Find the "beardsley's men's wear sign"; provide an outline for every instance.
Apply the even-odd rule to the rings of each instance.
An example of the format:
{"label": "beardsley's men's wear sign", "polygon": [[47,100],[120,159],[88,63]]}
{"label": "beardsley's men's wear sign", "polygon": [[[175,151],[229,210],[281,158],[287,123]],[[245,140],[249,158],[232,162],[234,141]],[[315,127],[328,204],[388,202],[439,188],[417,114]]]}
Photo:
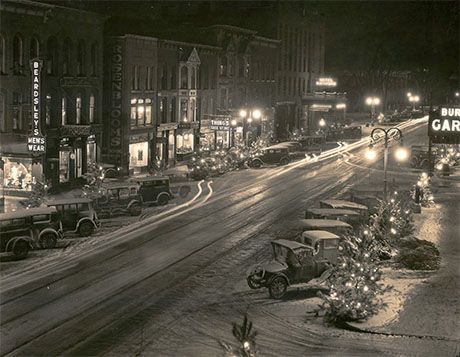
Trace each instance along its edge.
{"label": "beardsley's men's wear sign", "polygon": [[428,133],[433,143],[456,144],[460,143],[460,106],[444,105],[446,106],[441,106],[436,110],[430,113],[428,131]]}
{"label": "beardsley's men's wear sign", "polygon": [[32,134],[28,136],[27,141],[27,148],[29,152],[38,153],[44,153],[46,150],[46,146],[45,137],[42,136],[40,128],[41,116],[41,77],[40,77],[42,65],[42,61],[38,59],[34,59],[30,61],[32,77],[31,75],[31,87],[32,89],[31,94],[32,130]]}

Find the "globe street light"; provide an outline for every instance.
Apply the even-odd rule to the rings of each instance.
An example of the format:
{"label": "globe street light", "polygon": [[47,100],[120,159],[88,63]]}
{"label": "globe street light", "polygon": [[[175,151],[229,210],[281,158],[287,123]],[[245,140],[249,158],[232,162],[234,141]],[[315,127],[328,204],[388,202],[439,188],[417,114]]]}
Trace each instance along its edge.
{"label": "globe street light", "polygon": [[412,97],[412,95],[408,97],[410,103],[411,102],[413,106],[413,111],[415,111],[415,107],[416,103],[418,103],[420,101],[420,97],[417,95],[413,95]]}
{"label": "globe street light", "polygon": [[243,138],[246,142],[247,147],[249,144],[249,133],[247,128],[247,124],[251,125],[253,121],[253,119],[257,120],[261,118],[262,114],[261,110],[257,109],[252,109],[248,110],[244,109],[241,109],[239,113],[240,117],[244,120],[243,125]]}
{"label": "globe street light", "polygon": [[380,98],[376,97],[367,97],[366,100],[366,104],[370,106],[371,106],[371,117],[373,120],[375,113],[375,106],[378,106],[380,103]]}
{"label": "globe street light", "polygon": [[[409,155],[407,149],[402,146],[403,134],[399,128],[392,127],[388,129],[378,128],[373,129],[370,136],[371,136],[372,140],[376,141],[381,137],[377,134],[381,131],[384,135],[384,200],[387,201],[387,173],[388,151],[388,143],[392,136],[401,143],[395,153],[395,158],[399,161],[406,161]],[[372,155],[366,153],[366,157],[371,157]]]}

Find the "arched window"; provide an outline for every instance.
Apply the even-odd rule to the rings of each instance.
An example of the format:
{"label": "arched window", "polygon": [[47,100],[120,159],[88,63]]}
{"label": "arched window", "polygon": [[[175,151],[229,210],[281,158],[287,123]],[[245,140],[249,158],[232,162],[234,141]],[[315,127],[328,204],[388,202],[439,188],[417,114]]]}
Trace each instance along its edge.
{"label": "arched window", "polygon": [[191,89],[196,89],[196,67],[192,67],[191,70]]}
{"label": "arched window", "polygon": [[47,74],[51,75],[55,75],[57,74],[58,54],[58,50],[56,38],[52,37],[50,37],[47,42],[47,53],[46,68]]}
{"label": "arched window", "polygon": [[22,74],[23,68],[23,39],[21,35],[18,34],[14,36],[13,43],[13,68],[14,74]]}
{"label": "arched window", "polygon": [[95,121],[95,96],[92,94],[90,94],[89,101],[89,121],[90,123],[94,123]]}
{"label": "arched window", "polygon": [[71,61],[71,42],[69,38],[64,39],[63,52],[63,60],[62,65],[63,75],[69,75],[71,71],[70,69]]}
{"label": "arched window", "polygon": [[184,64],[181,68],[181,80],[180,78],[181,85],[180,89],[187,89],[188,87],[188,67],[185,65]]}
{"label": "arched window", "polygon": [[0,74],[5,74],[6,72],[6,40],[4,36],[5,35],[0,34]]}
{"label": "arched window", "polygon": [[83,40],[80,40],[77,47],[77,75],[84,75],[85,71],[85,61],[86,53],[85,44]]}
{"label": "arched window", "polygon": [[92,46],[91,44],[90,61],[90,73],[93,77],[94,76],[97,74],[98,54],[98,44],[97,42],[93,42]]}
{"label": "arched window", "polygon": [[46,96],[45,107],[45,120],[46,126],[50,126],[51,124],[51,107],[52,99],[51,94],[47,94]]}
{"label": "arched window", "polygon": [[161,89],[167,89],[168,76],[168,72],[167,63],[163,63],[161,77]]}
{"label": "arched window", "polygon": [[66,125],[67,123],[67,102],[66,97],[62,97],[61,104],[61,125]]}
{"label": "arched window", "polygon": [[30,43],[29,54],[29,58],[31,59],[38,58],[39,56],[39,41],[37,37],[33,36],[31,39]]}
{"label": "arched window", "polygon": [[81,94],[79,94],[76,96],[75,103],[75,123],[77,124],[81,124],[82,105],[82,101]]}
{"label": "arched window", "polygon": [[226,55],[222,55],[220,61],[220,75],[223,76],[227,75],[227,64],[228,62],[227,57]]}

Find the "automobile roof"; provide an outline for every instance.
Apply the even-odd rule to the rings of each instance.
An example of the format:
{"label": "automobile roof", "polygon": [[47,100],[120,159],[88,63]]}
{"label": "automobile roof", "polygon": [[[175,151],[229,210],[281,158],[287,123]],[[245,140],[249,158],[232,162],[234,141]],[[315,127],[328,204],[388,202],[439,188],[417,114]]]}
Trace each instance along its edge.
{"label": "automobile roof", "polygon": [[169,177],[167,176],[148,176],[146,177],[131,178],[130,181],[132,182],[142,182],[158,180],[169,180]]}
{"label": "automobile roof", "polygon": [[103,182],[101,185],[102,188],[119,188],[128,187],[132,187],[136,186],[136,182]]}
{"label": "automobile roof", "polygon": [[278,143],[280,144],[277,144],[264,148],[265,150],[270,149],[287,149],[291,146],[287,145],[283,145],[282,143]]}
{"label": "automobile roof", "polygon": [[70,198],[55,200],[51,200],[46,203],[48,206],[59,205],[67,204],[82,203],[88,203],[92,202],[92,200],[88,198],[77,197],[75,198]]}
{"label": "automobile roof", "polygon": [[275,240],[270,243],[275,244],[277,244],[291,249],[306,248],[311,249],[311,247],[299,242],[290,240],[280,239],[279,240]]}
{"label": "automobile roof", "polygon": [[334,208],[352,208],[366,210],[369,208],[367,206],[350,201],[344,200],[326,199],[328,200],[323,200],[319,202],[324,203],[333,207]]}
{"label": "automobile roof", "polygon": [[300,222],[302,227],[316,227],[320,228],[333,227],[337,227],[352,228],[351,225],[345,222],[339,220],[321,219],[301,219]]}
{"label": "automobile roof", "polygon": [[5,213],[1,213],[0,216],[0,220],[3,220],[20,218],[41,214],[49,214],[57,211],[54,207],[39,207],[37,208],[22,209],[17,211]]}
{"label": "automobile roof", "polygon": [[343,215],[358,216],[359,212],[353,210],[347,209],[327,208],[310,208],[305,211],[310,212],[314,214],[322,214],[326,215],[330,214],[337,215]]}
{"label": "automobile roof", "polygon": [[303,236],[314,239],[340,239],[340,237],[335,234],[332,233],[324,230],[309,230],[311,231],[306,231],[302,233],[302,237]]}

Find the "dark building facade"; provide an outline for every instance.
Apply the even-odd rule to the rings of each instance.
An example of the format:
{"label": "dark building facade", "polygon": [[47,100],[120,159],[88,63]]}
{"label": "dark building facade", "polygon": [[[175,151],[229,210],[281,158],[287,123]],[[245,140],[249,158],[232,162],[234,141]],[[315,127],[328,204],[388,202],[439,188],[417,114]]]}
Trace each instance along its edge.
{"label": "dark building facade", "polygon": [[[88,164],[99,160],[102,137],[102,53],[104,17],[93,13],[29,1],[4,0],[1,4],[1,31],[0,35],[1,59],[0,100],[0,124],[2,148],[2,156],[5,163],[5,188],[18,191],[31,189],[31,183],[45,180],[55,185],[62,183],[71,183],[86,172]],[[42,155],[28,152],[26,142],[31,133],[33,104],[39,105],[41,134],[46,137],[46,150]],[[40,94],[36,104],[31,101],[32,87],[30,61],[34,59],[41,61],[40,80]]]}

